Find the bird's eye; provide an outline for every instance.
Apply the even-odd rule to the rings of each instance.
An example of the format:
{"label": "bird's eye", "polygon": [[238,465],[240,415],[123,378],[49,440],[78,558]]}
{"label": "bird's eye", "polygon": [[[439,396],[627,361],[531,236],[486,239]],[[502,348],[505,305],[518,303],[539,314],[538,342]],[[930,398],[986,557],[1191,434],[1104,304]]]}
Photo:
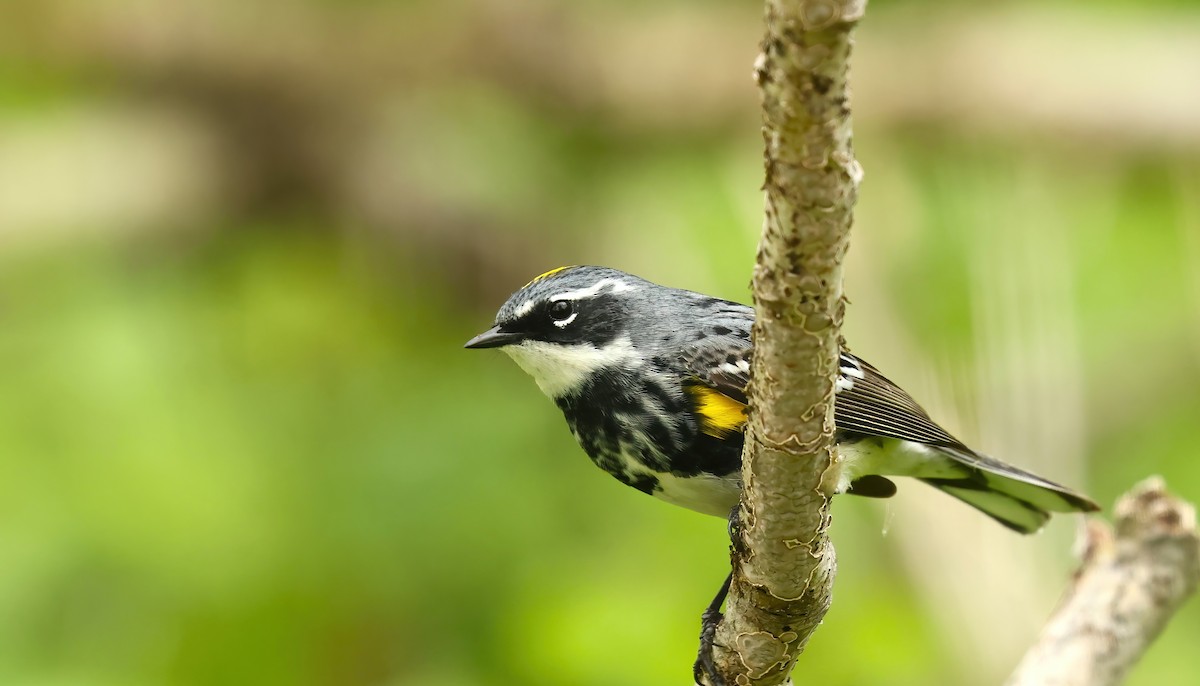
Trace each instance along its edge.
{"label": "bird's eye", "polygon": [[573,312],[573,305],[569,301],[563,300],[552,302],[549,311],[551,318],[558,321],[564,320],[571,316]]}

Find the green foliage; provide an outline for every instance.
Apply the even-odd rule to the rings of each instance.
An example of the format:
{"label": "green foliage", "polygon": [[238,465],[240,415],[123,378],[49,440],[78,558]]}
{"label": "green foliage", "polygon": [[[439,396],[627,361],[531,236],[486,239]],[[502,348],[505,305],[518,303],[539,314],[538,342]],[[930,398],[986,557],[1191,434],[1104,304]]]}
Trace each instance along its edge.
{"label": "green foliage", "polygon": [[[128,234],[86,222],[55,239],[15,224],[0,231],[0,685],[62,684],[532,686],[684,683],[694,654],[699,614],[727,570],[725,523],[664,505],[615,482],[587,463],[550,401],[502,354],[460,349],[522,280],[561,263],[607,263],[662,282],[745,300],[760,221],[760,148],[753,120],[701,123],[682,130],[622,120],[596,105],[557,102],[550,86],[524,83],[512,64],[470,78],[443,74],[376,114],[386,135],[346,157],[382,159],[366,178],[401,210],[376,214],[331,162],[312,175],[328,195],[272,202],[245,191],[244,150],[225,140],[221,188]],[[979,447],[1081,488],[1105,504],[1146,474],[1161,473],[1183,497],[1200,500],[1200,465],[1194,449],[1200,405],[1200,170],[1193,155],[1159,146],[1004,133],[973,136],[895,121],[860,134],[856,144],[866,173],[847,271],[847,341]],[[832,534],[841,560],[833,607],[800,663],[798,682],[889,685],[998,683],[1067,580],[1072,522],[1062,518],[1041,537],[1018,540],[988,523],[956,529],[973,515],[951,502],[927,519],[934,492],[906,482],[894,505],[838,498]],[[109,65],[57,54],[40,72],[0,55],[0,119],[17,119],[105,94],[134,113],[153,79],[115,58]],[[1129,679],[1133,686],[1191,683],[1200,606],[1190,605]],[[183,87],[177,107],[217,130],[221,108]],[[72,188],[43,187],[43,205],[57,207]],[[313,124],[326,149],[350,144]],[[1015,624],[1016,641],[999,639],[1001,624]],[[436,15],[438,3],[412,3]]]}

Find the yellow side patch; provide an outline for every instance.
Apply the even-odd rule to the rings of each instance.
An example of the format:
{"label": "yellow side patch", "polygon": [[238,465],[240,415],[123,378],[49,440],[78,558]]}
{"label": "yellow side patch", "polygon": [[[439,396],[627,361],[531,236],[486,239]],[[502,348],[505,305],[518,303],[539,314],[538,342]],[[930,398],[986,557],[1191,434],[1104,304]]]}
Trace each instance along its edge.
{"label": "yellow side patch", "polygon": [[745,405],[709,387],[701,385],[692,385],[687,388],[695,400],[695,411],[700,420],[702,433],[719,438],[724,438],[742,429],[746,422]]}
{"label": "yellow side patch", "polygon": [[568,265],[549,270],[533,278],[530,282],[524,286],[527,287],[537,282],[576,265]]}

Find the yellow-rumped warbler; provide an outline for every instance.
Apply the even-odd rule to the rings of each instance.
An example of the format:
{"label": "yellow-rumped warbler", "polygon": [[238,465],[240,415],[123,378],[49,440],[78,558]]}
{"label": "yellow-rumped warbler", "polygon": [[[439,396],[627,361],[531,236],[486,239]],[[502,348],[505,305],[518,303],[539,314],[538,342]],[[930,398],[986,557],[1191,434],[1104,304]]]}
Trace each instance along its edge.
{"label": "yellow-rumped warbler", "polygon": [[[673,504],[711,515],[728,516],[739,500],[741,454],[754,313],[751,307],[689,291],[664,287],[612,268],[576,266],[546,271],[512,295],[498,312],[494,327],[467,342],[466,348],[502,348],[524,369],[563,412],[575,438],[595,464],[624,483]],[[970,505],[1016,532],[1031,533],[1043,527],[1051,512],[1098,511],[1092,500],[1067,488],[970,449],[931,420],[925,411],[906,393],[869,364],[847,352],[841,352],[835,399],[835,439],[840,460],[837,491],[879,497],[891,496],[896,488],[885,476],[912,476]]]}
{"label": "yellow-rumped warbler", "polygon": [[[591,266],[557,268],[538,276],[511,296],[498,311],[494,327],[467,342],[466,348],[502,348],[524,369],[563,412],[575,438],[595,464],[626,484],[666,501],[707,514],[729,516],[732,529],[741,487],[740,467],[754,313],[751,307],[689,291],[664,287],[614,269]],[[931,420],[925,411],[905,392],[864,361],[843,350],[835,390],[835,441],[839,457],[837,491],[876,497],[893,496],[896,487],[885,476],[912,476],[974,507],[1010,529],[1029,534],[1043,527],[1052,512],[1093,511],[1100,509],[1084,495],[970,449]],[[712,658],[713,639],[731,577],[727,578],[702,616],[700,648],[693,670],[697,682],[706,674],[710,684],[723,685]]]}

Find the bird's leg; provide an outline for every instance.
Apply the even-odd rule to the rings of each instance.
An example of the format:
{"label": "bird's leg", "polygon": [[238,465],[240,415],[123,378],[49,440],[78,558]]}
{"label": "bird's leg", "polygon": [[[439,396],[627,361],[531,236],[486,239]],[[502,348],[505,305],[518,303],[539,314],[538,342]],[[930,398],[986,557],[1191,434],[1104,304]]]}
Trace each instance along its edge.
{"label": "bird's leg", "polygon": [[[710,603],[703,613],[701,619],[702,627],[698,655],[693,667],[693,675],[697,684],[701,683],[702,676],[707,676],[709,686],[726,686],[726,682],[717,671],[713,655],[714,643],[716,630],[724,615],[719,611],[728,594],[732,579],[732,570]],[[740,511],[740,503],[733,507],[728,518],[728,533],[732,542],[736,545]]]}
{"label": "bird's leg", "polygon": [[700,644],[696,660],[693,667],[693,675],[697,684],[703,683],[700,677],[708,676],[708,686],[725,686],[725,682],[716,669],[713,654],[714,642],[716,630],[723,617],[720,609],[728,593],[732,578],[732,571],[727,577],[710,604],[702,614],[702,629],[700,635]]}

